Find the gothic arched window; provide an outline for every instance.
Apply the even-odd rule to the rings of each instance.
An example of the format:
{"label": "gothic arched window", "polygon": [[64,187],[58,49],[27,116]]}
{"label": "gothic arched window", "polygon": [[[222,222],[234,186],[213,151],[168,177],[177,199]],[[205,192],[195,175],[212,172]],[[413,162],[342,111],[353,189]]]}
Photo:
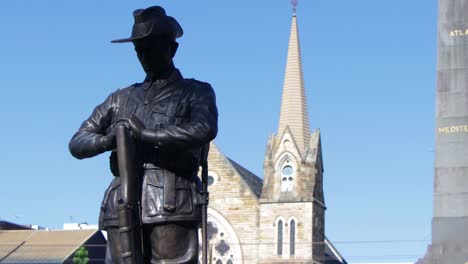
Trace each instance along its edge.
{"label": "gothic arched window", "polygon": [[283,221],[281,220],[279,220],[277,226],[277,255],[280,256],[282,255],[283,251]]}
{"label": "gothic arched window", "polygon": [[[240,262],[242,258],[242,254],[239,240],[235,232],[232,227],[222,215],[208,207],[207,232],[209,263],[218,264],[231,264]],[[202,242],[201,239],[201,229],[199,235],[200,242],[199,264],[202,260],[201,247]]]}
{"label": "gothic arched window", "polygon": [[295,255],[295,251],[296,235],[296,223],[294,219],[293,218],[290,222],[290,256],[294,256]]}
{"label": "gothic arched window", "polygon": [[287,156],[281,166],[281,191],[284,192],[289,192],[293,191],[294,181],[295,169],[293,164],[290,158]]}

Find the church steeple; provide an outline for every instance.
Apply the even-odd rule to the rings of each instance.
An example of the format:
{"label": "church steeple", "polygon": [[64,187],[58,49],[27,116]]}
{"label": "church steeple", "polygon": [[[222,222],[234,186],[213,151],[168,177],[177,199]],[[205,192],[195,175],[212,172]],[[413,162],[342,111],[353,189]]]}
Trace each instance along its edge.
{"label": "church steeple", "polygon": [[285,73],[280,114],[278,131],[277,132],[279,136],[285,132],[286,127],[288,126],[301,155],[304,155],[309,145],[310,137],[310,127],[305,90],[304,83],[299,38],[298,33],[297,18],[294,13],[292,20],[287,59],[286,69]]}
{"label": "church steeple", "polygon": [[[266,247],[259,249],[269,259],[263,263],[289,263],[296,262],[300,259],[317,260],[312,262],[317,263],[324,258],[324,227],[325,205],[323,191],[323,165],[321,148],[320,130],[316,129],[311,133],[307,108],[297,24],[297,17],[293,13],[289,43],[286,68],[284,80],[279,127],[276,135],[272,135],[268,140],[264,163],[264,179],[260,202],[261,206],[260,211],[262,232],[259,236],[277,247]],[[299,223],[311,228],[303,231],[305,237],[296,240],[294,233],[295,227]],[[308,257],[299,257],[294,246],[299,244],[303,245]],[[297,0],[292,0],[294,12],[297,4]],[[283,228],[289,228],[289,236],[284,232]],[[285,241],[289,244],[289,249],[282,246]],[[288,241],[282,240],[287,236]]]}
{"label": "church steeple", "polygon": [[[321,153],[320,132],[318,128],[311,134],[304,83],[297,23],[297,17],[293,13],[283,90],[279,125],[277,133],[269,138],[264,163],[264,183],[262,195],[263,201],[270,201],[315,200],[323,203],[323,197],[321,183],[321,179],[323,168]],[[297,2],[292,1],[294,7]]]}

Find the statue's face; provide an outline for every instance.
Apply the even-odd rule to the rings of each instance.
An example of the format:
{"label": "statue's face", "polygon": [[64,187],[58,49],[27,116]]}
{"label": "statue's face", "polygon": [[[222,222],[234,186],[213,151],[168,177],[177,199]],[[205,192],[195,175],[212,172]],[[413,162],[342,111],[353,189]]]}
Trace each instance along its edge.
{"label": "statue's face", "polygon": [[148,76],[152,79],[157,79],[162,77],[166,77],[165,75],[173,69],[172,59],[175,54],[178,45],[175,41],[168,37],[162,36],[153,36],[155,37],[150,37],[139,40],[133,41],[137,55],[137,56],[144,70]]}

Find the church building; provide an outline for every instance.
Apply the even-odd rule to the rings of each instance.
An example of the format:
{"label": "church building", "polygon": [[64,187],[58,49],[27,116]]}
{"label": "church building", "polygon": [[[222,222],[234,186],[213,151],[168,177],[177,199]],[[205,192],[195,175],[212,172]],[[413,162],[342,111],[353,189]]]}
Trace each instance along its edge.
{"label": "church building", "polygon": [[309,120],[301,60],[300,47],[296,15],[294,13],[292,20],[278,129],[277,134],[268,138],[264,164],[264,175],[263,180],[239,164],[224,155],[215,144],[211,144],[209,156],[209,183],[210,201],[208,211],[209,263],[218,264],[249,263],[305,263],[318,264],[347,263],[325,235],[325,213],[326,209],[323,191],[323,163],[319,128],[311,131]]}

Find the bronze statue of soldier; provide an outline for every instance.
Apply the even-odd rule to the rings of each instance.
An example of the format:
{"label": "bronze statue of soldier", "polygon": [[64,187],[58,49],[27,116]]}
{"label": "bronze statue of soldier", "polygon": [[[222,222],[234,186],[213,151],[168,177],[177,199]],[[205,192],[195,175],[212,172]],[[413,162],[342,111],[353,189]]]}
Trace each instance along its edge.
{"label": "bronze statue of soldier", "polygon": [[118,157],[116,149],[116,132],[123,126],[135,144],[135,156],[128,161],[134,164],[136,174],[133,179],[138,182],[136,190],[130,190],[137,194],[142,242],[142,263],[198,263],[198,230],[201,219],[201,207],[204,201],[201,191],[201,184],[197,174],[203,158],[203,149],[217,134],[217,123],[218,115],[214,92],[210,84],[191,79],[184,79],[172,61],[178,47],[176,39],[182,36],[183,32],[181,27],[175,19],[167,15],[164,9],[158,6],[147,8],[134,11],[134,23],[131,37],[113,41],[114,43],[133,42],[139,60],[146,74],[145,80],[114,92],[101,104],[96,107],[89,118],[85,120],[70,142],[69,147],[73,156],[79,159],[92,157],[104,152],[111,151],[110,166],[115,177],[106,192],[102,204],[100,218],[100,228],[108,232],[108,249],[113,263],[123,263],[126,252],[122,252],[121,233],[125,231],[119,230],[119,202],[122,203],[120,187],[119,167],[123,157]]}

